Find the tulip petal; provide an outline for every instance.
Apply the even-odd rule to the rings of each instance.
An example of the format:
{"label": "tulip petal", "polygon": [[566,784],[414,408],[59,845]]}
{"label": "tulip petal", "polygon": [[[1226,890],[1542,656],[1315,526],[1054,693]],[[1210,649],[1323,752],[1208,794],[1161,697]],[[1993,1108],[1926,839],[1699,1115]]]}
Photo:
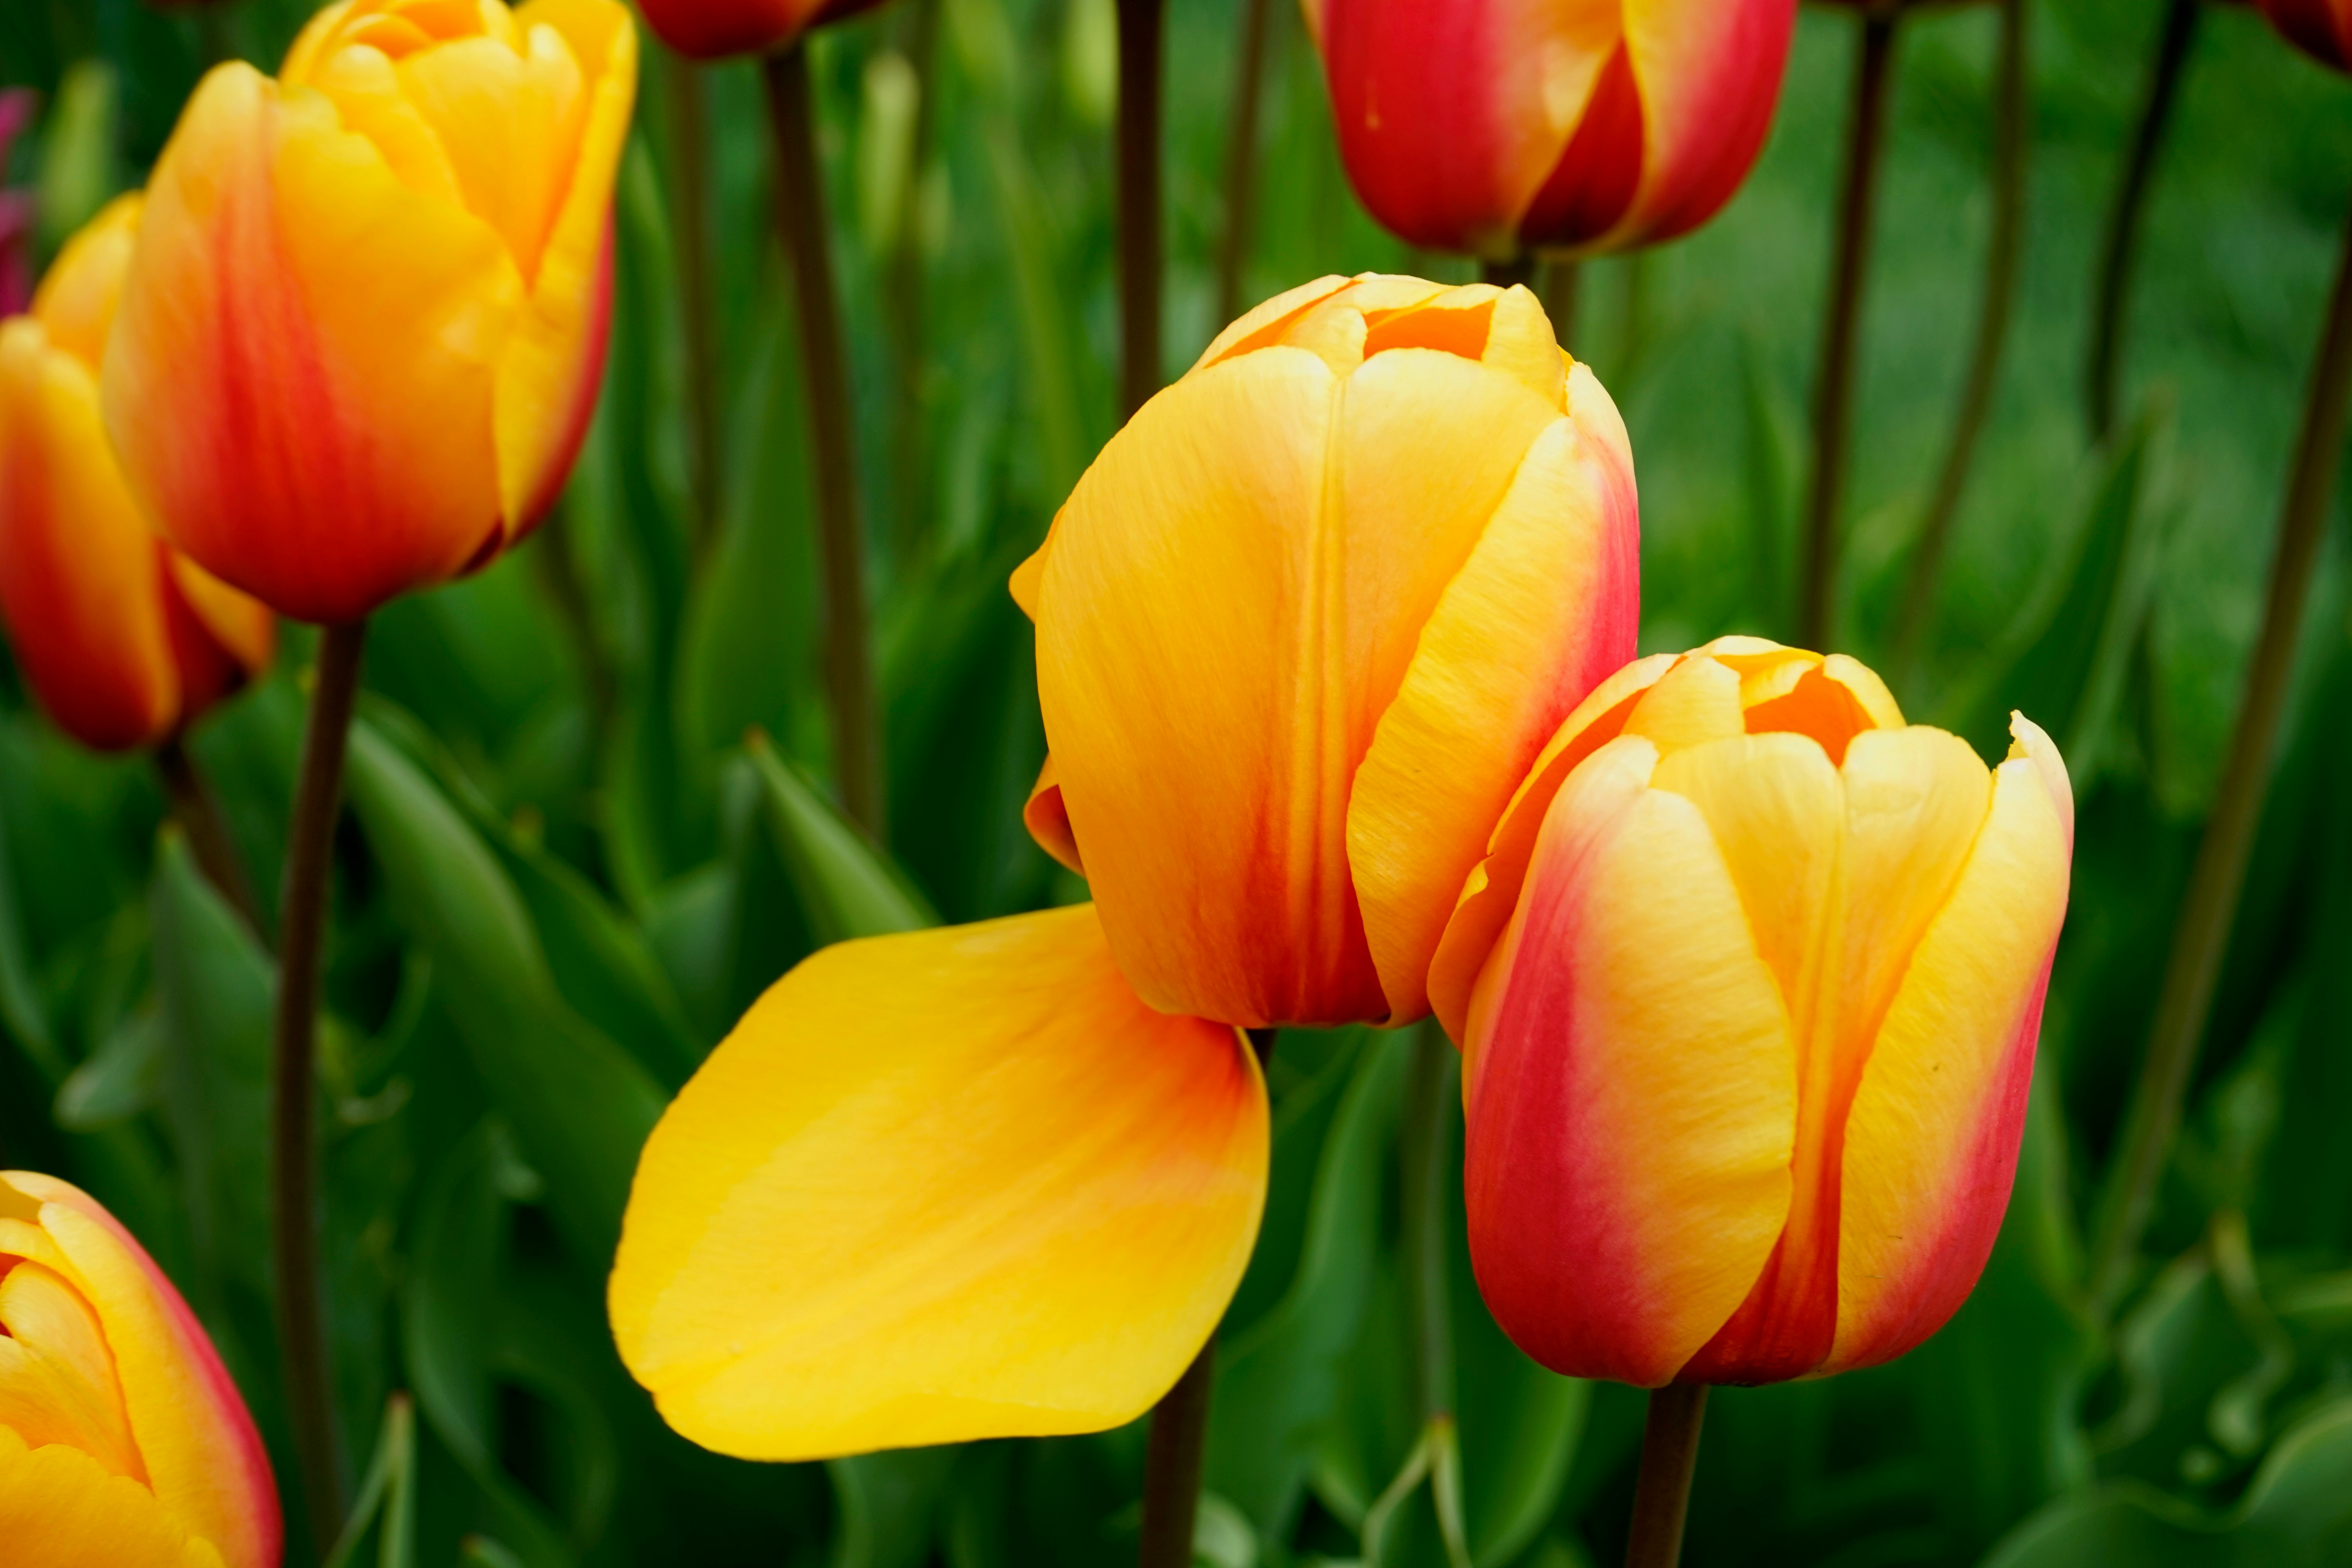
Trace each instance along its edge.
{"label": "tulip petal", "polygon": [[1674,665],[1643,694],[1625,721],[1624,733],[1646,736],[1668,752],[1738,736],[1745,730],[1741,678],[1732,668],[1704,654],[1692,654]]}
{"label": "tulip petal", "polygon": [[172,655],[161,593],[160,547],[124,483],[101,423],[96,378],[84,362],[50,345],[39,320],[17,317],[0,325],[0,615],[5,615],[17,660],[44,707],[59,726],[93,749],[121,749],[149,744],[171,731],[181,711],[182,689]]}
{"label": "tulip petal", "polygon": [[[1463,884],[1528,766],[1568,713],[1633,653],[1638,622],[1639,516],[1629,477],[1608,448],[1564,417],[1539,436],[1483,536],[1423,629],[1412,664],[1355,777],[1348,815],[1349,861],[1368,941],[1394,1022],[1417,1018],[1428,1010],[1427,972]],[[1551,671],[1549,686],[1526,679],[1528,671]]]}
{"label": "tulip petal", "polygon": [[209,1340],[182,1298],[133,1237],[96,1202],[65,1182],[26,1172],[0,1172],[0,1215],[10,1221],[36,1223],[49,1243],[37,1260],[61,1273],[96,1311],[113,1357],[128,1420],[154,1495],[167,1510],[213,1544],[227,1568],[276,1568],[282,1541],[275,1481],[250,1415]]}
{"label": "tulip petal", "polygon": [[1736,193],[1760,151],[1777,106],[1794,27],[1796,7],[1787,0],[1623,0],[1624,47],[1642,103],[1643,159],[1641,183],[1623,216],[1589,249],[1614,249],[1675,237],[1707,220]]}
{"label": "tulip petal", "polygon": [[284,92],[247,66],[219,67],[199,87],[155,170],[102,381],[106,421],[132,487],[166,535],[218,577],[303,620],[352,620],[401,592],[453,575],[499,536],[500,500],[491,416],[497,372],[521,297],[521,281],[493,229],[470,214],[404,187],[372,142],[340,127],[329,99],[303,88]]}
{"label": "tulip petal", "polygon": [[1024,808],[1024,821],[1034,842],[1051,857],[1075,873],[1084,877],[1085,869],[1070,826],[1053,759],[1049,752]]}
{"label": "tulip petal", "polygon": [[530,292],[499,370],[497,395],[497,435],[503,509],[509,542],[528,531],[554,502],[584,439],[600,392],[608,342],[612,263],[611,205],[635,100],[638,56],[635,34],[625,11],[611,0],[531,0],[515,13],[535,53],[548,53],[547,40],[559,36],[589,85],[575,153],[562,164],[562,197],[537,260]]}
{"label": "tulip petal", "polygon": [[1954,889],[1910,958],[1855,1094],[1843,1141],[1837,1336],[1822,1373],[1871,1364],[1902,1354],[1941,1326],[1972,1289],[1993,1244],[2008,1201],[2022,1132],[2044,992],[2067,898],[2069,831],[2042,764],[2030,754],[2007,761],[1992,774],[1990,812]]}
{"label": "tulip petal", "polygon": [[138,1481],[110,1474],[88,1454],[62,1444],[29,1448],[26,1438],[0,1425],[0,1540],[5,1540],[9,1568],[91,1568],[95,1564],[137,1564],[141,1568],[225,1568],[222,1554],[209,1542],[194,1536]]}
{"label": "tulip petal", "polygon": [[1512,923],[1481,979],[1473,1014],[1465,1183],[1471,1247],[1480,1288],[1499,1323],[1523,1350],[1556,1371],[1655,1387],[1668,1381],[1739,1306],[1771,1251],[1788,1212],[1797,1102],[1795,1047],[1773,974],[1756,952],[1732,874],[1697,808],[1675,793],[1642,787],[1656,749],[1628,736],[1595,752],[1553,799]]}
{"label": "tulip petal", "polygon": [[622,1355],[675,1427],[700,1444],[749,1458],[793,1459],[975,1438],[1096,1431],[1133,1419],[1172,1384],[1213,1329],[1238,1281],[1256,1233],[1266,1182],[1267,1107],[1254,1058],[1234,1029],[1149,1011],[1118,975],[1092,908],[1084,905],[971,926],[855,942],[822,951],[772,987],[680,1095],[648,1142],[635,1180],[609,1297]]}
{"label": "tulip petal", "polygon": [[114,198],[61,247],[35,296],[32,310],[47,334],[50,346],[72,355],[96,374],[100,368],[133,249],[144,198],[131,192]]}
{"label": "tulip petal", "polygon": [[1310,310],[1360,280],[1330,274],[1271,297],[1233,321],[1215,336],[1192,368],[1196,371],[1216,362],[1282,341],[1282,331]]}
{"label": "tulip petal", "polygon": [[1625,720],[1651,685],[1676,662],[1676,655],[1655,655],[1626,664],[1594,689],[1560,725],[1522,779],[1490,836],[1485,858],[1468,874],[1432,960],[1427,989],[1431,1007],[1453,1041],[1466,1042],[1471,994],[1480,972],[1517,905],[1527,865],[1554,797],[1579,764],[1622,732]]}

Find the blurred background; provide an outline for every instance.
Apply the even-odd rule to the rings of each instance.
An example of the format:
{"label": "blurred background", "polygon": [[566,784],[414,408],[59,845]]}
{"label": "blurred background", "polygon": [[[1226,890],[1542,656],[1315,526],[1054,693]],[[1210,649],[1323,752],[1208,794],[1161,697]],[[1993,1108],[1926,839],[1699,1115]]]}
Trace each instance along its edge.
{"label": "blurred background", "polygon": [[[2203,16],[2157,174],[2126,328],[2121,425],[2095,445],[2081,389],[2102,230],[2163,11],[2158,0],[2028,0],[2032,101],[2023,271],[1990,420],[1959,511],[1931,630],[1908,668],[1887,662],[1906,573],[1968,365],[1990,218],[1995,14],[1957,5],[1906,19],[1865,310],[1840,639],[1880,664],[1913,718],[1972,739],[1991,758],[2021,706],[2059,741],[2080,802],[2074,899],[2052,988],[2025,1156],[2006,1226],[1980,1289],[1949,1327],[1899,1363],[1827,1382],[1723,1392],[1714,1400],[1694,1499],[1688,1563],[2043,1565],[2352,1563],[2352,705],[2339,503],[2252,869],[2193,1093],[2129,1293],[2112,1314],[2092,1311],[2080,1235],[2148,1025],[2176,906],[2210,802],[2250,648],[2333,246],[2352,198],[2352,88],[2288,49],[2250,11]],[[762,988],[838,928],[807,836],[832,820],[804,412],[754,65],[706,75],[707,231],[680,227],[678,121],[649,37],[619,205],[613,357],[599,415],[560,510],[479,577],[396,603],[373,625],[352,793],[338,840],[325,1072],[327,1258],[343,1443],[355,1476],[377,1451],[388,1395],[410,1390],[418,1413],[393,1477],[417,1517],[398,1562],[809,1564],[826,1568],[1097,1564],[1132,1560],[1142,1428],[806,1466],[751,1466],[699,1452],[668,1434],[612,1351],[601,1277],[641,1134],[628,1085],[677,1083]],[[1029,842],[1019,809],[1044,753],[1026,625],[1003,588],[1116,421],[1113,0],[907,0],[814,35],[822,146],[845,295],[886,729],[888,856],[945,921],[1018,911],[1084,895]],[[195,869],[146,760],[100,760],[58,734],[0,661],[0,1163],[65,1174],[100,1196],[184,1286],[252,1402],[293,1498],[271,1347],[265,1138],[271,959]],[[1720,219],[1664,248],[1586,265],[1570,345],[1622,405],[1643,493],[1645,653],[1733,631],[1794,636],[1793,587],[1810,398],[1857,26],[1851,11],[1808,7],[1771,141],[1754,177]],[[1273,1070],[1276,1178],[1258,1252],[1224,1329],[1202,1536],[1213,1568],[1345,1562],[1416,1437],[1395,1265],[1404,1041],[1371,1031],[1290,1033]],[[302,0],[151,10],[132,0],[0,0],[0,83],[41,94],[31,126],[0,161],[5,184],[30,189],[37,264],[115,190],[135,187],[211,57],[274,64],[308,15]],[[1464,1505],[1476,1568],[1614,1561],[1641,1429],[1641,1396],[1554,1377],[1518,1356],[1477,1299],[1454,1226]],[[1467,281],[1471,263],[1407,251],[1358,206],[1338,161],[1318,66],[1297,16],[1275,0],[1239,296],[1244,305],[1326,272],[1391,269]],[[1170,9],[1167,372],[1181,374],[1219,325],[1236,38],[1234,0],[1178,0]],[[259,891],[274,906],[300,722],[309,633],[292,626],[276,671],[191,737]],[[1382,1561],[1444,1562],[1426,1491],[1399,1509]],[[708,279],[714,327],[706,379],[680,305],[688,274]],[[688,416],[707,385],[715,437],[706,449]]]}

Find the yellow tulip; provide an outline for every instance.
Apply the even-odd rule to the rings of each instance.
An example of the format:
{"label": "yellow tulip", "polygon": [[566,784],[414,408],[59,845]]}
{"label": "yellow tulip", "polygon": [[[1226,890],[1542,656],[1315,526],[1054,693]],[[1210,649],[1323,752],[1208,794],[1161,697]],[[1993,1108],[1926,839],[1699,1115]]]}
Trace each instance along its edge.
{"label": "yellow tulip", "polygon": [[828,948],[785,976],[743,1019],[667,1111],[641,1156],[609,1292],[622,1356],[678,1431],[726,1453],[782,1460],[971,1438],[1101,1430],[1139,1415],[1176,1381],[1220,1318],[1252,1249],[1265,1192],[1269,1115],[1257,1060],[1236,1025],[1414,1018],[1427,1010],[1421,978],[1456,897],[1522,774],[1589,688],[1632,654],[1638,550],[1632,459],[1615,409],[1590,372],[1567,361],[1529,292],[1374,277],[1309,284],[1244,316],[1105,448],[1013,587],[1037,624],[1041,694],[1053,755],[1026,814],[1039,841],[1092,878],[1097,904]]}
{"label": "yellow tulip", "polygon": [[325,623],[356,620],[390,597],[475,569],[520,538],[553,501],[585,432],[601,379],[609,314],[611,195],[634,97],[637,45],[628,13],[614,0],[534,0],[511,12],[500,0],[341,0],[311,20],[274,80],[240,63],[218,67],[201,83],[156,166],[102,380],[106,420],[131,484],[163,533],[209,571],[291,616]]}

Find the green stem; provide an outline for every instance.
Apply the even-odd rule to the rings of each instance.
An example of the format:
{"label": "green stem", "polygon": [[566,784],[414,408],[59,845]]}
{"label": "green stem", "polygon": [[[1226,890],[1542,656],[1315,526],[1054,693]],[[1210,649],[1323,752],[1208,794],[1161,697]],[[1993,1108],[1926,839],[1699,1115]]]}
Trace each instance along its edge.
{"label": "green stem", "polygon": [[1118,0],[1118,163],[1117,193],[1122,322],[1122,422],[1132,416],[1160,388],[1162,319],[1162,242],[1160,162],[1162,68],[1165,0]]}
{"label": "green stem", "polygon": [[670,158],[669,191],[685,360],[688,477],[693,504],[691,547],[698,566],[708,559],[719,535],[721,487],[718,362],[712,294],[707,110],[701,69],[695,62],[661,49]]}
{"label": "green stem", "polygon": [[1573,355],[1579,323],[1580,264],[1574,260],[1550,260],[1538,265],[1535,287],[1552,326],[1555,340]]}
{"label": "green stem", "polygon": [[1414,1390],[1418,1417],[1423,1425],[1453,1415],[1455,1388],[1444,1215],[1445,1200],[1444,1161],[1447,1126],[1459,1100],[1452,1089],[1456,1054],[1433,1018],[1414,1030],[1407,1114],[1400,1138],[1400,1225],[1402,1262],[1414,1350]]}
{"label": "green stem", "polygon": [[[1213,1335],[1177,1383],[1153,1407],[1147,1448],[1139,1568],[1191,1568],[1213,1376],[1215,1342]],[[1271,1058],[1277,1031],[1270,1028],[1245,1031],[1262,1068]]]}
{"label": "green stem", "polygon": [[2200,0],[2169,0],[2138,120],[2108,221],[2096,286],[2096,303],[2085,384],[2086,413],[2093,439],[2103,443],[2112,433],[2116,423],[2122,328],[2129,302],[2136,251],[2155,166],[2174,111],[2200,16]]}
{"label": "green stem", "polygon": [[1480,266],[1481,280],[1496,287],[1505,289],[1522,285],[1533,287],[1537,274],[1537,261],[1531,254],[1523,252],[1508,258],[1482,260]]}
{"label": "green stem", "polygon": [[867,636],[863,545],[846,359],[829,249],[822,174],[816,153],[813,91],[804,38],[765,57],[764,79],[776,168],[776,218],[793,273],[816,481],[818,542],[827,626],[826,673],[835,772],[844,811],[878,843],[884,841],[880,744]]}
{"label": "green stem", "polygon": [[2000,0],[2000,31],[1996,72],[1991,227],[1985,260],[1986,271],[1974,352],[1945,460],[1914,555],[1895,630],[1894,666],[1899,680],[1916,666],[1932,613],[1937,578],[1973,458],[1991,401],[2013,309],[2021,253],[2029,116],[2025,0]]}
{"label": "green stem", "polygon": [[1897,20],[1894,10],[1874,8],[1864,13],[1822,348],[1816,387],[1813,463],[1805,541],[1805,566],[1801,587],[1799,641],[1805,647],[1825,650],[1832,645],[1840,548],[1838,525],[1849,460],[1859,326],[1888,116]]}
{"label": "green stem", "polygon": [[2088,1275],[2093,1302],[2109,1305],[2126,1281],[2179,1121],[2187,1087],[2209,1016],[2259,822],[2304,617],[2337,473],[2352,389],[2352,224],[2347,224],[2337,273],[2308,391],[2267,588],[2263,618],[2221,782],[2179,911],[2145,1058],[2119,1140],[2120,1152],[2100,1205]]}
{"label": "green stem", "polygon": [[1225,217],[1216,264],[1216,321],[1220,328],[1241,315],[1255,207],[1258,132],[1271,0],[1242,0],[1224,186]]}
{"label": "green stem", "polygon": [[893,536],[900,562],[910,559],[923,532],[930,500],[928,435],[925,420],[927,363],[925,353],[926,260],[922,242],[920,216],[925,169],[936,118],[936,69],[940,0],[916,0],[905,14],[904,48],[917,84],[916,121],[896,245],[883,265],[881,285],[888,304],[886,318],[897,389],[893,467],[898,502]]}
{"label": "green stem", "polygon": [[204,774],[180,735],[175,733],[157,746],[155,763],[166,789],[172,817],[183,831],[198,868],[257,934],[262,929],[260,916],[250,880]]}
{"label": "green stem", "polygon": [[317,1180],[315,1047],[334,826],[339,809],[345,756],[364,647],[365,622],[323,626],[293,803],[279,910],[279,975],[273,1029],[272,1176],[278,1325],[286,1395],[310,1535],[319,1556],[331,1550],[344,1510],[320,1273]]}
{"label": "green stem", "polygon": [[1670,1384],[1651,1392],[1625,1563],[1627,1568],[1675,1568],[1679,1562],[1689,1499],[1708,1390],[1705,1384]]}

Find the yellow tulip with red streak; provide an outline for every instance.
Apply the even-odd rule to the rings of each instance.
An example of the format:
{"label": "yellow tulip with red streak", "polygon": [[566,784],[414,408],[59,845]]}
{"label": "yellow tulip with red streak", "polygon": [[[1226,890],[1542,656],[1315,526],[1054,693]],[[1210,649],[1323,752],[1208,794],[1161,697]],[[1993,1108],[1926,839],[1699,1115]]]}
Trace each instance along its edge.
{"label": "yellow tulip with red streak", "polygon": [[0,321],[0,606],[17,660],[42,705],[60,728],[93,749],[112,750],[153,744],[178,731],[268,665],[275,650],[275,622],[268,608],[216,580],[156,536],[128,489],[101,425],[98,375],[141,208],[140,197],[127,195],[110,205],[62,248],[26,314]]}
{"label": "yellow tulip with red streak", "polygon": [[249,1414],[203,1330],[173,1287],[130,1234],[89,1195],[51,1176],[0,1171],[0,1544],[9,1568],[278,1568],[282,1530],[274,1478]]}
{"label": "yellow tulip with red streak", "polygon": [[1423,979],[1460,889],[1526,771],[1590,689],[1633,653],[1639,531],[1632,458],[1617,411],[1591,373],[1565,357],[1530,292],[1375,277],[1310,283],[1239,320],[1103,450],[1013,586],[1036,623],[1040,694],[1052,757],[1027,807],[1033,834],[1092,882],[1095,904],[828,948],[786,975],[752,1009],[673,1104],[641,1156],[608,1299],[622,1356],[678,1431],[723,1452],[781,1460],[972,1438],[1102,1430],[1137,1416],[1171,1385],[1221,1317],[1248,1260],[1265,1193],[1269,1116],[1258,1063],[1236,1026],[1413,1020],[1428,1011]]}
{"label": "yellow tulip with red streak", "polygon": [[520,537],[554,500],[583,437],[601,380],[610,313],[610,201],[635,89],[636,38],[626,9],[608,0],[341,0],[312,18],[273,79],[239,62],[215,68],[197,89],[154,170],[102,382],[106,419],[132,486],[164,534],[206,569],[290,616],[322,623],[354,621],[392,597],[476,569]]}
{"label": "yellow tulip with red streak", "polygon": [[1865,1367],[1903,1353],[1941,1326],[1974,1286],[1999,1227],[2015,1171],[2047,977],[2066,901],[2074,813],[2064,764],[2046,736],[2021,714],[2008,760],[1990,770],[1955,735],[1906,721],[1884,686],[1864,666],[1749,638],[1725,638],[1685,656],[1641,659],[1596,689],[1553,739],[1497,826],[1450,921],[1430,976],[1436,1013],[1465,1048],[1467,1219],[1478,1282],[1496,1319],[1523,1350],[1559,1372],[1642,1384],[1762,1383]]}

